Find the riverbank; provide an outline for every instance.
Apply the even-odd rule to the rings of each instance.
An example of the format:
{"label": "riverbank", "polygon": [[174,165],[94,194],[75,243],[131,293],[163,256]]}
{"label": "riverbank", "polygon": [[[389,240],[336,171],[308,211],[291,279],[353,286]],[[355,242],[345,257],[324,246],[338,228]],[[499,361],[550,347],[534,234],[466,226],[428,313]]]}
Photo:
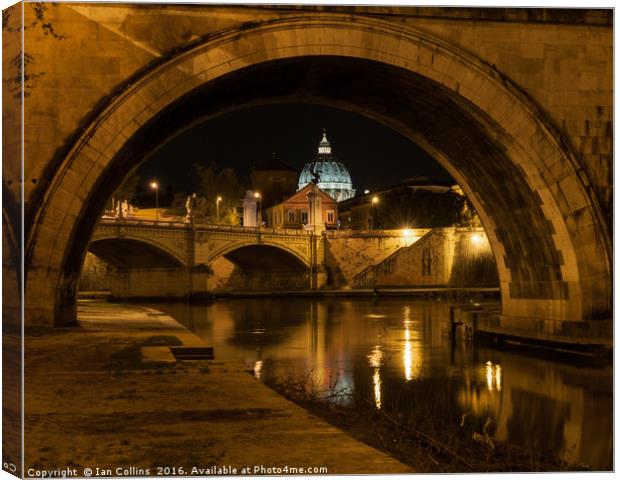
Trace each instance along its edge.
{"label": "riverbank", "polygon": [[[409,287],[379,287],[375,288],[352,288],[309,290],[283,290],[261,291],[218,291],[196,300],[213,300],[219,298],[277,298],[281,297],[340,298],[376,297],[439,298],[447,299],[460,297],[473,298],[499,298],[500,292],[499,288],[493,287],[421,287],[417,288]],[[80,299],[111,299],[110,291],[85,291],[78,294]],[[158,297],[138,297],[126,300],[155,301],[169,302],[174,301],[187,301],[187,297],[156,296]]]}
{"label": "riverbank", "polygon": [[413,408],[407,413],[377,407],[363,398],[350,397],[351,405],[345,406],[340,403],[338,392],[319,392],[314,388],[308,391],[305,379],[288,379],[269,385],[285,397],[363,442],[385,452],[404,463],[415,467],[416,473],[464,473],[485,472],[489,473],[524,472],[563,472],[592,470],[586,465],[572,465],[542,450],[527,449],[514,445],[497,442],[493,437],[495,426],[489,417],[478,419],[466,414],[448,425],[439,418],[439,412],[427,412],[422,416],[416,414]]}
{"label": "riverbank", "polygon": [[215,360],[176,361],[168,346],[203,346],[202,340],[168,316],[148,308],[81,300],[78,309],[79,327],[50,330],[29,329],[26,338],[25,423],[26,469],[77,468],[80,473],[86,468],[107,468],[130,467],[139,469],[182,468],[187,475],[193,467],[209,468],[228,466],[235,468],[251,467],[253,473],[270,473],[255,468],[289,468],[271,473],[301,473],[290,468],[324,467],[329,474],[406,473],[414,470],[386,454],[366,445],[279,395],[248,374],[241,363],[222,362]]}

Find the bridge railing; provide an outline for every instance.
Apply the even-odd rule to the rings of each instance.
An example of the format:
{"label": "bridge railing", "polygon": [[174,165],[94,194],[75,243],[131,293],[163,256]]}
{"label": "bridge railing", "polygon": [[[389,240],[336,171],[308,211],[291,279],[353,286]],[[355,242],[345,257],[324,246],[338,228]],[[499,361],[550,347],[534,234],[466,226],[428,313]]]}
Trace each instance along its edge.
{"label": "bridge railing", "polygon": [[397,238],[404,237],[421,237],[430,231],[431,231],[431,228],[405,228],[401,229],[381,229],[365,230],[349,229],[331,230],[327,231],[326,236],[331,239],[357,237],[361,238],[384,237],[393,237]]}
{"label": "bridge railing", "polygon": [[261,234],[285,235],[296,236],[310,236],[312,232],[300,229],[277,228],[271,227],[259,227],[237,226],[229,225],[207,224],[199,224],[194,227],[198,230],[203,230],[235,233],[256,234],[260,233]]}
{"label": "bridge railing", "polygon": [[183,220],[177,218],[167,219],[150,219],[126,217],[124,218],[118,217],[102,216],[99,221],[99,225],[106,225],[110,226],[114,225],[143,226],[167,227],[184,228],[189,228],[189,223]]}
{"label": "bridge railing", "polygon": [[[196,230],[232,233],[257,234],[288,235],[289,236],[310,236],[312,232],[301,229],[263,227],[252,227],[202,223],[194,223],[192,227]],[[145,226],[154,227],[191,228],[191,224],[184,219],[178,218],[149,219],[130,217],[124,217],[102,216],[98,225],[107,226],[125,226],[140,227]]]}

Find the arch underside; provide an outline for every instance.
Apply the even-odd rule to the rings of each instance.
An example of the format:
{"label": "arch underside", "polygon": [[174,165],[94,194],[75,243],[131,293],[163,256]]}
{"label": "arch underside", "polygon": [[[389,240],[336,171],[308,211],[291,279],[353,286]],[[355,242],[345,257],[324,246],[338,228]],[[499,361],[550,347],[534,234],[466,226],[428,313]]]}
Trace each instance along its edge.
{"label": "arch underside", "polygon": [[262,244],[236,245],[232,246],[223,253],[212,258],[224,258],[233,264],[236,268],[223,285],[224,290],[261,291],[307,289],[309,285],[309,268],[304,259],[295,253],[274,245]]}
{"label": "arch underside", "polygon": [[[67,213],[63,220],[71,229],[62,263],[57,266],[60,276],[70,280],[79,267],[97,216],[109,195],[125,176],[159,144],[193,123],[243,107],[274,102],[314,102],[342,108],[367,116],[388,125],[419,144],[435,157],[453,176],[472,200],[483,222],[498,265],[504,314],[556,319],[586,319],[608,314],[611,300],[608,252],[604,227],[599,224],[600,210],[585,188],[572,153],[563,146],[542,114],[492,70],[464,54],[409,30],[395,35],[390,27],[368,19],[323,22],[315,29],[307,19],[303,35],[294,35],[300,25],[291,19],[276,28],[244,30],[244,38],[222,36],[209,44],[201,45],[147,74],[148,80],[134,83],[116,102],[116,109],[106,112],[106,122],[87,134],[96,154],[83,143],[69,155],[72,163],[100,161],[102,171],[80,186],[79,197],[86,200]],[[560,201],[559,183],[570,179],[572,205]],[[31,261],[50,262],[33,247]],[[46,212],[53,212],[50,201],[41,214],[44,223]],[[66,170],[60,169],[57,181],[61,182]]]}
{"label": "arch underside", "polygon": [[118,269],[153,268],[181,268],[185,266],[180,260],[158,246],[144,241],[124,238],[112,238],[108,239],[101,239],[91,242],[88,250],[107,263]]}
{"label": "arch underside", "polygon": [[246,245],[232,249],[221,255],[245,271],[257,271],[262,270],[267,272],[278,271],[288,271],[296,273],[305,273],[308,267],[299,257],[287,251],[275,246],[260,244],[254,245]]}

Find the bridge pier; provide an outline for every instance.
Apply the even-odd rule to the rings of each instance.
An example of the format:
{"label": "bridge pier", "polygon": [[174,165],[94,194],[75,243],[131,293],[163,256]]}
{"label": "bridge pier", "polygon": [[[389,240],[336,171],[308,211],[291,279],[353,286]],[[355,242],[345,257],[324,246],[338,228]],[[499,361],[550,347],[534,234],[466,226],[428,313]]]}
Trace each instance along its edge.
{"label": "bridge pier", "polygon": [[213,288],[212,281],[212,272],[206,265],[190,268],[177,268],[163,267],[135,268],[118,270],[111,274],[109,279],[110,297],[115,300],[142,299],[156,298],[161,299],[178,299],[207,297],[211,296]]}
{"label": "bridge pier", "polygon": [[317,290],[322,288],[326,286],[327,282],[327,273],[326,268],[324,264],[318,264],[311,267],[309,272],[310,286],[310,290]]}
{"label": "bridge pier", "polygon": [[[309,280],[311,290],[317,290],[326,286],[327,282],[327,270],[325,262],[325,247],[326,239],[323,226],[321,234],[313,234],[310,238],[310,257]],[[315,209],[311,208],[312,212]]]}

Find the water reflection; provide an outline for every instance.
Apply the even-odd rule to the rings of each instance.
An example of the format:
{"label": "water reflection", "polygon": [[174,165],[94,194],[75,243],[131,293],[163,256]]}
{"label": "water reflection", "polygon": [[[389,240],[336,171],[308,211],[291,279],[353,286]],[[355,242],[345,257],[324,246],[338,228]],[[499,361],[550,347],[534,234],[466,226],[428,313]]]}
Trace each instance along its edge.
{"label": "water reflection", "polygon": [[495,365],[495,379],[496,389],[497,391],[501,391],[502,386],[502,382],[501,378],[502,376],[501,365]]}
{"label": "water reflection", "polygon": [[541,451],[549,451],[572,463],[580,462],[598,469],[611,469],[612,447],[612,376],[610,367],[595,368],[549,361],[503,351],[472,347],[468,342],[452,345],[448,338],[448,305],[442,302],[402,301],[277,299],[261,300],[222,300],[208,306],[164,305],[158,304],[153,307],[165,310],[214,346],[217,360],[243,361],[255,377],[267,382],[280,378],[306,379],[308,387],[329,395],[344,404],[350,402],[353,394],[367,399],[379,409],[417,410],[423,414],[433,414],[446,423],[459,423],[463,413],[482,418],[491,417],[495,426],[494,437],[497,441],[508,441]]}
{"label": "water reflection", "polygon": [[413,379],[412,368],[412,352],[410,335],[410,331],[408,325],[405,325],[405,346],[403,358],[404,362],[405,380],[408,381]]}
{"label": "water reflection", "polygon": [[491,361],[487,361],[485,367],[487,387],[489,391],[497,390],[495,391],[501,391],[501,364],[494,365]]}
{"label": "water reflection", "polygon": [[403,361],[405,380],[408,381],[419,378],[422,372],[422,365],[423,361],[422,352],[422,343],[419,332],[416,328],[412,328],[413,324],[410,317],[411,311],[410,306],[403,306],[403,312],[404,342]]}
{"label": "water reflection", "polygon": [[373,382],[374,400],[375,405],[377,409],[381,409],[381,381],[380,370],[384,358],[384,354],[380,349],[380,345],[376,345],[372,351],[368,356],[369,364],[374,370],[372,378]]}

